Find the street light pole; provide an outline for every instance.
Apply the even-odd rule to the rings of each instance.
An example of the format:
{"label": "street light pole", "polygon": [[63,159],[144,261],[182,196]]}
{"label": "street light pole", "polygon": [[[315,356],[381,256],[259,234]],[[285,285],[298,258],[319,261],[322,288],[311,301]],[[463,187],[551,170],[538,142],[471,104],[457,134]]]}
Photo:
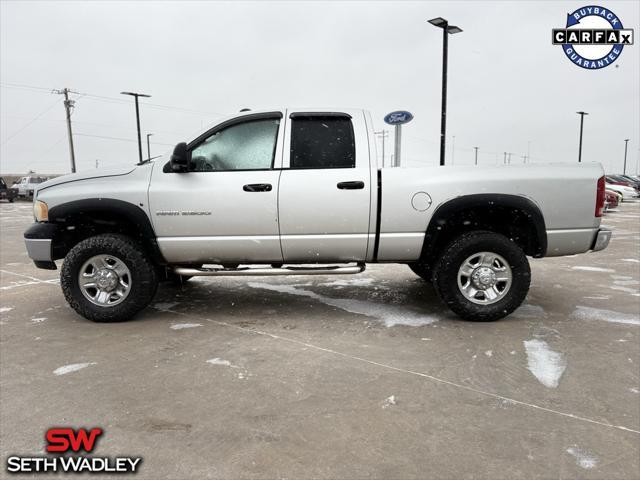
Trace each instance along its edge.
{"label": "street light pole", "polygon": [[478,148],[480,148],[476,146],[475,148],[474,146],[475,152],[475,165],[479,164],[478,163]]}
{"label": "street light pole", "polygon": [[138,97],[144,97],[148,98],[152,95],[142,94],[143,93],[127,92],[125,91],[120,94],[133,96],[135,99],[136,118],[137,126],[138,143],[139,157],[139,164],[143,163],[142,148],[141,136],[140,123],[139,110],[139,106]]}
{"label": "street light pole", "polygon": [[626,175],[626,171],[627,155],[627,150],[629,139],[625,139],[625,149],[624,158],[623,171],[623,175]]}
{"label": "street light pole", "polygon": [[152,133],[148,133],[146,136],[147,143],[148,159],[151,159],[150,150],[150,136],[154,135]]}
{"label": "street light pole", "polygon": [[579,151],[578,162],[581,163],[582,150],[583,128],[584,116],[589,114],[588,113],[583,111],[579,111],[575,113],[578,113],[580,116],[580,125],[579,146]]}
{"label": "street light pole", "polygon": [[439,17],[429,20],[429,23],[443,30],[443,45],[442,68],[442,93],[441,116],[441,131],[440,154],[440,164],[441,166],[445,165],[446,124],[447,92],[448,57],[448,35],[462,32],[462,29],[456,26],[450,26],[447,20],[441,17]]}

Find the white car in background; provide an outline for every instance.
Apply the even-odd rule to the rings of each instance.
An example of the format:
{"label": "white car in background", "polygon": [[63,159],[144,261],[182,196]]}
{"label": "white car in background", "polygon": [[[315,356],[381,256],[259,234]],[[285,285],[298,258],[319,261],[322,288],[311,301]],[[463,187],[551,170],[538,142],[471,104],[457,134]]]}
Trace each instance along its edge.
{"label": "white car in background", "polygon": [[622,185],[618,185],[614,184],[606,183],[606,189],[614,191],[622,195],[622,200],[627,201],[631,199],[640,197],[640,194],[634,188]]}
{"label": "white car in background", "polygon": [[47,177],[35,176],[26,176],[23,177],[12,185],[12,188],[17,189],[17,195],[20,197],[32,197],[35,191],[41,183],[43,183],[49,179]]}

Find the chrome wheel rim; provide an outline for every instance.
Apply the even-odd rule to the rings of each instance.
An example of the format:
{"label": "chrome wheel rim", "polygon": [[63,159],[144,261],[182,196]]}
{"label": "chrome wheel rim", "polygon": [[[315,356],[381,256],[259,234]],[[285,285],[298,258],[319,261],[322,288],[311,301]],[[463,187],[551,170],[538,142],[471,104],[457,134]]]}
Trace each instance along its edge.
{"label": "chrome wheel rim", "polygon": [[477,304],[488,305],[500,301],[509,292],[512,282],[512,271],[508,262],[501,256],[492,252],[478,252],[468,257],[459,268],[457,278],[458,288],[467,300]]}
{"label": "chrome wheel rim", "polygon": [[84,263],[79,272],[78,281],[80,289],[85,298],[95,305],[102,307],[112,307],[124,301],[130,292],[132,283],[130,271],[123,261],[112,255],[103,254],[92,257]]}

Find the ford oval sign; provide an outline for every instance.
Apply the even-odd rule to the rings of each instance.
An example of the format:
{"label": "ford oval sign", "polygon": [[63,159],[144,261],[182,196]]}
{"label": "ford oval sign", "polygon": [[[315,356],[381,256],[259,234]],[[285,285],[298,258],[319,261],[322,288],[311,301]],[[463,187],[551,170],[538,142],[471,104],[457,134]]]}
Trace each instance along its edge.
{"label": "ford oval sign", "polygon": [[395,111],[388,114],[384,117],[384,122],[390,125],[400,125],[405,124],[409,122],[413,119],[413,115],[407,111]]}

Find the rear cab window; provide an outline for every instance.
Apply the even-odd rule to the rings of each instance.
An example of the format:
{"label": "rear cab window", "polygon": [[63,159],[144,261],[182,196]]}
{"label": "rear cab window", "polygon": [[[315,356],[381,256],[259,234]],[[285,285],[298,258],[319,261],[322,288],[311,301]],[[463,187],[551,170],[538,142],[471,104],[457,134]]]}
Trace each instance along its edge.
{"label": "rear cab window", "polygon": [[355,168],[356,164],[356,154],[354,130],[351,118],[348,114],[326,114],[321,113],[315,114],[295,113],[290,116],[291,126],[290,156],[289,169],[310,169]]}

